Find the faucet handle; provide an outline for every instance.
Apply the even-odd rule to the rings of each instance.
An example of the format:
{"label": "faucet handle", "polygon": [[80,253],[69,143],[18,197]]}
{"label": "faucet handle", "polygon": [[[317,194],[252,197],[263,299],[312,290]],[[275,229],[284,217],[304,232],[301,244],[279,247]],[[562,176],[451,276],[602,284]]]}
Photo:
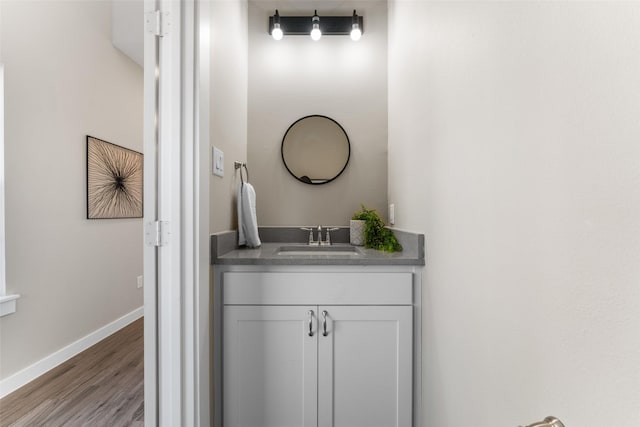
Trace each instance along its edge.
{"label": "faucet handle", "polygon": [[309,231],[308,242],[309,245],[311,245],[315,243],[313,239],[313,228],[301,227],[300,229],[305,231]]}
{"label": "faucet handle", "polygon": [[[333,231],[339,230],[339,227],[335,227],[331,228],[325,228],[326,234],[326,239],[324,244],[327,245],[331,245],[331,243],[330,232]],[[320,238],[321,240],[321,237]]]}

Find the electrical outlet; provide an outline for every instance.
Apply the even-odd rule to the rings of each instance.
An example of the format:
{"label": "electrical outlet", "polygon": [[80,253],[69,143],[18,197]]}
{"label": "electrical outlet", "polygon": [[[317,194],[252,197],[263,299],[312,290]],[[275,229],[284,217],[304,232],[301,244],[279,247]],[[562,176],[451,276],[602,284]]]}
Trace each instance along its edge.
{"label": "electrical outlet", "polygon": [[141,275],[139,276],[137,276],[137,288],[142,288],[143,286],[143,276]]}
{"label": "electrical outlet", "polygon": [[389,221],[390,225],[394,225],[395,223],[395,204],[389,204]]}

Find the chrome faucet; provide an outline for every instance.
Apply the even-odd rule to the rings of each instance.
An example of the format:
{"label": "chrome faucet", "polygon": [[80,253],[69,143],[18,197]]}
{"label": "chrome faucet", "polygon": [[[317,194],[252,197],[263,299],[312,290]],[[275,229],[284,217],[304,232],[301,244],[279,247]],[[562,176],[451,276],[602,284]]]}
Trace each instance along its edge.
{"label": "chrome faucet", "polygon": [[326,234],[325,233],[326,238],[323,242],[322,235],[322,227],[320,224],[317,228],[317,240],[314,240],[313,228],[302,227],[301,230],[309,231],[308,240],[308,246],[328,246],[332,244],[331,241],[330,232],[340,229],[338,228],[325,228]]}
{"label": "chrome faucet", "polygon": [[311,246],[318,246],[320,245],[322,240],[321,231],[322,231],[321,226],[318,226],[318,236],[317,240],[314,240],[313,232],[313,228],[310,228],[302,227],[301,230],[309,231],[308,241],[308,245]]}
{"label": "chrome faucet", "polygon": [[[330,231],[334,231],[340,229],[336,227],[337,228],[326,228],[326,236],[325,241],[320,241],[320,244],[325,246],[329,246],[333,243],[331,243]],[[319,233],[319,240],[321,240],[321,236]]]}

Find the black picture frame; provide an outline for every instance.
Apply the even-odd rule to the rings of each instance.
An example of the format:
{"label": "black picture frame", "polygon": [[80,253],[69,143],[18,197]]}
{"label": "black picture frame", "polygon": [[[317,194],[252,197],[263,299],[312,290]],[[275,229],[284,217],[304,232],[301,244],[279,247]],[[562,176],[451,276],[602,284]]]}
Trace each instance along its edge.
{"label": "black picture frame", "polygon": [[143,154],[139,152],[87,135],[86,140],[86,215],[88,219],[143,218]]}

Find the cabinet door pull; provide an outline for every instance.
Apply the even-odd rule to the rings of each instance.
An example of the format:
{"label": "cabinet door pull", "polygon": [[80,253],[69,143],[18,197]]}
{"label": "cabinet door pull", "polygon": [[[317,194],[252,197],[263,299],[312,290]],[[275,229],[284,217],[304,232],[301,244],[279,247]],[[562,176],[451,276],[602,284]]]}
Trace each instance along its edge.
{"label": "cabinet door pull", "polygon": [[311,338],[313,335],[313,314],[314,314],[313,310],[309,310],[308,313],[309,318],[308,323],[309,330],[308,334]]}
{"label": "cabinet door pull", "polygon": [[327,316],[328,312],[325,310],[322,311],[323,321],[323,336],[327,336],[328,335],[327,328]]}

